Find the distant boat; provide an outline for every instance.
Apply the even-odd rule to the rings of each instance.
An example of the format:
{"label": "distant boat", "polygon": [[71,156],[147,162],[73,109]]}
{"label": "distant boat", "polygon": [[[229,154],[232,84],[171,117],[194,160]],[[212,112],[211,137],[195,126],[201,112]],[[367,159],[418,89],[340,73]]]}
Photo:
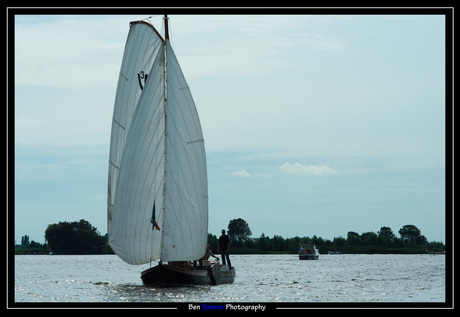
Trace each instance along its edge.
{"label": "distant boat", "polygon": [[302,260],[318,260],[319,258],[319,251],[316,247],[315,245],[301,245],[299,249],[299,259]]}
{"label": "distant boat", "polygon": [[165,15],[165,39],[152,25],[144,21],[131,21],[119,76],[113,115],[109,160],[108,187],[108,243],[114,252],[124,261],[130,264],[139,265],[158,260],[160,264],[141,273],[142,283],[221,284],[234,282],[235,269],[217,264],[198,266],[192,264],[205,255],[208,235],[208,198],[206,158],[203,135],[197,111],[189,88],[169,41],[168,19]]}
{"label": "distant boat", "polygon": [[328,251],[328,254],[331,255],[338,255],[345,254],[343,252],[339,251]]}

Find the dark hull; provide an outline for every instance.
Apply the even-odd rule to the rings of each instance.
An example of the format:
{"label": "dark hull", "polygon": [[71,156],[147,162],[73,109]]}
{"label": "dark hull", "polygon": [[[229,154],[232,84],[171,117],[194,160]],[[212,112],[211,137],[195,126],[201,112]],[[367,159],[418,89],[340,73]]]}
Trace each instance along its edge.
{"label": "dark hull", "polygon": [[183,284],[206,285],[228,284],[233,282],[235,278],[235,270],[233,267],[230,271],[227,266],[221,266],[217,264],[211,267],[200,268],[196,267],[174,267],[166,265],[158,265],[142,272],[141,277],[144,285],[166,284]]}
{"label": "dark hull", "polygon": [[302,260],[317,260],[319,259],[319,255],[315,254],[299,254],[299,259]]}

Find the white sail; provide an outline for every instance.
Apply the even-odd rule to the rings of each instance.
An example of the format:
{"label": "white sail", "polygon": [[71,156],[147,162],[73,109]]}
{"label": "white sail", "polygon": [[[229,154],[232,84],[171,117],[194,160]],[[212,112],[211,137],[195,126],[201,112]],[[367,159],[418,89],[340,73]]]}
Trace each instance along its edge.
{"label": "white sail", "polygon": [[161,38],[146,23],[132,23],[128,35],[119,76],[114,108],[111,137],[109,164],[108,197],[108,232],[110,232],[112,217],[112,211],[115,199],[116,187],[121,160],[126,137],[141,91],[139,81],[142,74],[145,80],[145,74],[152,66],[154,60],[163,43]]}
{"label": "white sail", "polygon": [[193,99],[177,60],[171,47],[167,40],[167,105],[166,180],[165,215],[163,245],[161,258],[167,261],[175,261],[200,258],[204,253],[207,241],[208,213],[207,176],[204,142],[200,123]]}
{"label": "white sail", "polygon": [[[207,201],[207,181],[206,162],[203,137],[197,112],[191,95],[179,65],[167,39],[165,48],[164,42],[152,26],[144,22],[132,24],[125,49],[115,103],[110,155],[109,174],[108,220],[109,244],[117,255],[126,262],[132,264],[141,264],[158,259],[165,261],[182,261],[199,259],[204,253],[207,237],[208,214]],[[145,60],[141,65],[129,58]],[[150,51],[144,49],[146,45],[151,45]],[[119,121],[120,115],[125,121]],[[150,40],[156,37],[157,41]]]}

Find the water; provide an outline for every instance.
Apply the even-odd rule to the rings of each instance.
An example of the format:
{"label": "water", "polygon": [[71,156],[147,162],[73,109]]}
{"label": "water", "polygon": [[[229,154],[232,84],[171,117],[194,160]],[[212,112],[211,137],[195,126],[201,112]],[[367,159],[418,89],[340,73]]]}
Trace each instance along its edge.
{"label": "water", "polygon": [[15,255],[14,301],[18,303],[27,302],[137,302],[161,303],[182,302],[289,302],[293,303],[318,302],[445,302],[445,255],[321,255],[318,261],[300,261],[296,255],[231,255],[232,264],[236,267],[236,278],[233,284],[212,286],[156,287],[143,286],[139,274],[150,265],[130,266],[114,255],[92,255],[70,256],[44,255]]}

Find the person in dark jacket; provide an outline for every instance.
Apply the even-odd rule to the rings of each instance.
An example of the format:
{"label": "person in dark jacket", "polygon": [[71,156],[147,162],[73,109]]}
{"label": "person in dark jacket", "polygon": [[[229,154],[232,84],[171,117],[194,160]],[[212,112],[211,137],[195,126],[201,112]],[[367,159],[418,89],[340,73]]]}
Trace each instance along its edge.
{"label": "person in dark jacket", "polygon": [[230,244],[229,237],[225,234],[225,230],[222,230],[222,234],[219,238],[218,243],[217,252],[221,252],[223,265],[226,265],[226,261],[227,263],[228,261],[229,269],[231,269],[231,264],[229,256],[229,250]]}

